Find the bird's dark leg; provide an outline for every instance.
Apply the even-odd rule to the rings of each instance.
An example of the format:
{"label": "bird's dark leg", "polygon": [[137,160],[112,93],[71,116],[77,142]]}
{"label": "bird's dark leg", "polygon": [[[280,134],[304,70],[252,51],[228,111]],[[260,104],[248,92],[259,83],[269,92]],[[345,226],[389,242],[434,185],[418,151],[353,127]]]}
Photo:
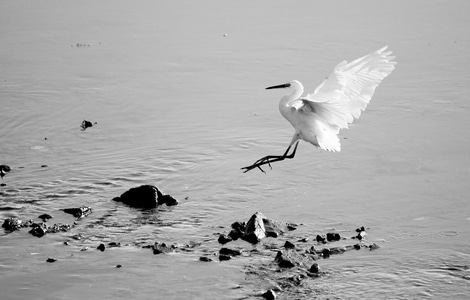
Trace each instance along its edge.
{"label": "bird's dark leg", "polygon": [[293,150],[291,154],[289,155],[288,155],[290,148],[291,150],[291,145],[288,147],[284,154],[280,156],[272,155],[266,156],[258,160],[253,164],[249,166],[241,168],[244,172],[245,173],[255,168],[261,169],[260,170],[264,173],[266,172],[260,167],[263,165],[268,164],[271,169],[271,163],[284,160],[285,158],[290,159],[294,158],[299,142],[300,141],[297,141]]}

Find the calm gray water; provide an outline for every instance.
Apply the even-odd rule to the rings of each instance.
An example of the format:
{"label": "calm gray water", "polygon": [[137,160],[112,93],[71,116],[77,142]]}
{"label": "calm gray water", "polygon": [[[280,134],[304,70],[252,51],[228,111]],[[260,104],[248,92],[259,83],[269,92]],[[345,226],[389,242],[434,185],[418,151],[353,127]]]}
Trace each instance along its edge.
{"label": "calm gray water", "polygon": [[[469,103],[470,85],[469,1],[194,1],[49,1],[4,0],[0,4],[0,163],[13,167],[0,188],[0,221],[12,215],[33,219],[45,212],[54,215],[53,223],[74,221],[59,209],[87,205],[95,211],[71,232],[34,238],[25,229],[9,234],[0,232],[0,287],[2,299],[240,299],[270,286],[266,281],[252,284],[245,279],[246,259],[209,263],[198,262],[200,251],[218,249],[214,234],[225,231],[233,221],[247,219],[253,212],[262,211],[269,219],[304,224],[297,234],[311,237],[334,229],[346,234],[362,225],[369,227],[367,241],[381,244],[381,250],[351,252],[318,262],[328,275],[314,281],[316,292],[304,298],[351,299],[470,298],[470,205],[468,200],[470,171]],[[310,93],[341,59],[352,60],[388,44],[397,57],[398,67],[379,87],[365,114],[348,130],[341,131],[342,153],[327,153],[302,142],[294,160],[276,163],[266,175],[256,170],[243,175],[240,168],[267,154],[282,154],[294,131],[276,108],[283,91],[265,91],[264,87],[296,79],[302,81]],[[178,206],[144,214],[110,201],[131,187],[152,183],[181,201]],[[199,252],[156,255],[137,246],[156,241],[185,244],[191,241],[204,241]],[[120,242],[123,246],[102,252],[94,250],[100,242]],[[83,132],[79,126],[84,119],[99,123]],[[81,241],[70,240],[70,236],[80,232],[84,237]],[[59,260],[52,265],[44,262],[49,256]]]}

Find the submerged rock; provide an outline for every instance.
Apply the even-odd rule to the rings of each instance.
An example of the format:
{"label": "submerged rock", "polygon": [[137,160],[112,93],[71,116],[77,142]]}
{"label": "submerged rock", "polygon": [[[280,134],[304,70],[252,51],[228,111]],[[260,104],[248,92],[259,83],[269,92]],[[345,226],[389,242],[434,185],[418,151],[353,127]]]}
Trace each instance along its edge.
{"label": "submerged rock", "polygon": [[37,217],[42,220],[44,222],[46,222],[48,220],[54,218],[50,215],[48,214],[43,214]]}
{"label": "submerged rock", "polygon": [[119,197],[115,197],[113,200],[124,203],[132,207],[139,208],[154,208],[160,205],[165,204],[169,206],[178,204],[178,201],[170,195],[163,194],[157,187],[150,185],[143,185],[138,187],[132,188],[124,193]]}
{"label": "submerged rock", "polygon": [[165,243],[154,242],[156,243],[151,247],[153,250],[153,254],[155,255],[163,253],[168,253],[173,252],[176,247],[172,245],[173,246],[169,246]]}
{"label": "submerged rock", "polygon": [[78,219],[81,219],[89,215],[92,211],[91,207],[83,206],[82,207],[76,208],[69,208],[63,209],[64,212],[70,214],[71,214]]}
{"label": "submerged rock", "polygon": [[92,127],[92,126],[97,124],[97,122],[92,123],[92,122],[85,120],[83,120],[80,126],[82,131],[85,131],[87,128]]}

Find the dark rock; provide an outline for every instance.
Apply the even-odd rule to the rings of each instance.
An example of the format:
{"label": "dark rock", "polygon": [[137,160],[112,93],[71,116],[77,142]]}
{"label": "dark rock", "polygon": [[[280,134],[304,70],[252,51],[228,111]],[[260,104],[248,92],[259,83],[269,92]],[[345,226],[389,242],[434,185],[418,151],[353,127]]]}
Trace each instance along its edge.
{"label": "dark rock", "polygon": [[246,225],[246,229],[244,235],[243,234],[242,239],[246,241],[254,244],[257,243],[266,236],[266,233],[263,220],[265,218],[263,214],[258,212],[256,212],[250,219],[247,223]]}
{"label": "dark rock", "polygon": [[369,249],[370,251],[375,250],[380,248],[381,247],[377,244],[373,243],[372,245],[369,245]]}
{"label": "dark rock", "polygon": [[168,206],[173,206],[178,204],[178,201],[170,195],[163,194],[159,196],[157,200],[158,200],[158,205],[166,204]]}
{"label": "dark rock", "polygon": [[223,261],[229,260],[233,257],[228,255],[223,254],[219,254],[219,260],[222,261]]}
{"label": "dark rock", "polygon": [[330,249],[326,248],[324,249],[323,249],[321,253],[324,259],[325,258],[329,258],[331,253],[330,254]]}
{"label": "dark rock", "polygon": [[218,240],[219,243],[222,244],[222,245],[227,243],[233,240],[231,237],[223,234],[220,234]]}
{"label": "dark rock", "polygon": [[221,255],[236,256],[241,255],[241,251],[233,249],[226,248],[222,248],[219,250],[219,254]]}
{"label": "dark rock", "polygon": [[232,229],[228,235],[231,239],[235,241],[236,240],[242,237],[245,231],[246,227],[246,226],[245,222],[235,222],[231,224]]}
{"label": "dark rock", "polygon": [[326,236],[326,238],[328,242],[337,241],[341,240],[341,238],[339,234],[337,233],[327,233]]}
{"label": "dark rock", "polygon": [[320,243],[326,243],[326,241],[325,237],[323,237],[319,235],[316,236],[316,241]]}
{"label": "dark rock", "polygon": [[110,242],[109,244],[108,242],[108,247],[119,247],[122,245],[120,243],[116,242]]}
{"label": "dark rock", "polygon": [[289,249],[294,249],[295,247],[295,245],[289,241],[286,241],[284,245],[284,248]]}
{"label": "dark rock", "polygon": [[291,223],[287,223],[286,225],[288,230],[291,231],[296,230],[298,226],[297,224]]}
{"label": "dark rock", "polygon": [[309,270],[309,272],[316,274],[319,273],[320,269],[318,264],[317,263],[313,263]]}
{"label": "dark rock", "polygon": [[120,264],[116,265],[116,268],[121,268],[122,266],[123,265]]}
{"label": "dark rock", "polygon": [[277,296],[275,292],[271,289],[262,294],[262,297],[268,300],[273,300],[277,298]]}
{"label": "dark rock", "polygon": [[105,246],[102,242],[97,248],[99,250],[103,252],[105,250]]}
{"label": "dark rock", "polygon": [[359,232],[365,231],[365,227],[363,226],[361,227],[356,229],[356,232],[361,233]]}
{"label": "dark rock", "polygon": [[64,224],[54,224],[54,225],[47,227],[47,228],[46,232],[49,233],[66,232],[69,231],[72,227],[72,225]]}
{"label": "dark rock", "polygon": [[53,218],[51,215],[47,214],[43,214],[38,217],[38,218],[42,220],[43,222],[47,222],[46,221]]}
{"label": "dark rock", "polygon": [[52,258],[48,258],[46,261],[46,262],[51,263],[52,263],[57,261],[57,259]]}
{"label": "dark rock", "polygon": [[71,214],[78,219],[81,219],[89,215],[92,211],[91,207],[83,206],[82,207],[76,208],[69,208],[63,209],[64,212],[70,214]]}
{"label": "dark rock", "polygon": [[174,205],[178,204],[177,200],[172,197],[173,196],[163,194],[157,187],[150,185],[143,185],[138,187],[132,188],[124,193],[119,197],[114,198],[113,200],[124,203],[132,207],[139,208],[154,208],[161,204]]}
{"label": "dark rock", "polygon": [[213,260],[210,258],[205,256],[201,256],[199,259],[201,261],[206,262],[210,262]]}
{"label": "dark rock", "polygon": [[154,255],[162,253],[167,253],[172,252],[174,251],[174,247],[170,247],[165,244],[167,243],[161,243],[155,242],[155,243],[152,247]]}
{"label": "dark rock", "polygon": [[92,127],[92,126],[97,124],[97,122],[93,123],[89,121],[85,120],[83,120],[80,126],[82,131],[86,130],[87,128]]}
{"label": "dark rock", "polygon": [[11,171],[11,168],[7,165],[0,165],[0,176],[3,180],[3,178],[6,174],[7,173]]}
{"label": "dark rock", "polygon": [[360,244],[356,244],[354,245],[353,246],[355,250],[360,250],[361,248]]}
{"label": "dark rock", "polygon": [[34,236],[39,237],[40,237],[44,236],[47,232],[47,227],[45,224],[41,223],[42,224],[33,224],[32,229],[28,232]]}
{"label": "dark rock", "polygon": [[6,219],[2,225],[2,227],[9,231],[14,231],[19,229],[24,226],[22,225],[23,221],[16,217],[11,217],[7,219]]}

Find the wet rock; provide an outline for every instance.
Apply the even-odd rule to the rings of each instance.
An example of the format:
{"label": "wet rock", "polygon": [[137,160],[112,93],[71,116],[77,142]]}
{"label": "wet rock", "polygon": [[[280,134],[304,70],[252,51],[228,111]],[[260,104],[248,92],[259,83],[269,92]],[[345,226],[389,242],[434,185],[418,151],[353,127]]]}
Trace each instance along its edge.
{"label": "wet rock", "polygon": [[76,208],[69,208],[63,209],[64,212],[70,214],[71,214],[78,219],[81,219],[89,215],[92,211],[91,207],[83,206],[82,207]]}
{"label": "wet rock", "polygon": [[289,241],[286,241],[284,245],[284,248],[289,249],[294,249],[295,247],[295,245]]}
{"label": "wet rock", "polygon": [[219,255],[219,260],[222,261],[230,260],[232,257],[230,255],[220,254]]}
{"label": "wet rock", "polygon": [[365,227],[363,226],[361,227],[356,229],[355,231],[359,233],[363,231],[365,231]]}
{"label": "wet rock", "polygon": [[329,258],[331,253],[330,250],[331,249],[326,248],[324,249],[323,249],[321,253],[324,259],[325,258]]}
{"label": "wet rock", "polygon": [[231,257],[241,255],[241,251],[233,249],[227,248],[221,248],[219,251],[219,255],[224,255],[233,256]]}
{"label": "wet rock", "polygon": [[102,252],[105,251],[105,245],[102,243],[96,248]]}
{"label": "wet rock", "polygon": [[262,297],[265,299],[269,300],[273,300],[277,298],[277,296],[275,292],[274,291],[270,289],[271,290],[269,290],[262,294]]}
{"label": "wet rock", "polygon": [[258,212],[256,212],[250,219],[247,223],[246,225],[246,229],[244,235],[243,234],[242,239],[246,241],[254,244],[257,243],[266,236],[266,233],[264,224],[263,219],[265,218],[263,214]]}
{"label": "wet rock", "polygon": [[127,191],[120,196],[113,199],[113,200],[124,203],[132,207],[139,208],[154,208],[158,206],[163,204],[172,205],[177,205],[178,201],[171,196],[163,194],[157,187],[150,185],[143,185],[138,187],[132,188]]}
{"label": "wet rock", "polygon": [[0,165],[0,176],[2,180],[3,178],[6,174],[7,173],[11,171],[11,168],[7,165]]}
{"label": "wet rock", "polygon": [[296,230],[298,226],[297,224],[291,223],[287,223],[286,225],[288,230],[291,231]]}
{"label": "wet rock", "polygon": [[320,243],[326,243],[326,241],[325,237],[323,237],[319,235],[316,236],[316,241]]}
{"label": "wet rock", "polygon": [[72,225],[64,224],[54,224],[54,225],[47,227],[47,228],[46,232],[49,233],[66,232],[69,231],[72,227]]}
{"label": "wet rock", "polygon": [[341,238],[339,234],[337,233],[327,233],[326,236],[327,241],[330,242],[337,241],[341,240]]}
{"label": "wet rock", "polygon": [[156,243],[152,246],[153,252],[154,256],[155,255],[163,253],[169,253],[174,251],[175,247],[169,246],[166,245],[166,243],[162,243],[154,242]]}
{"label": "wet rock", "polygon": [[317,264],[319,263],[313,263],[309,270],[309,272],[316,274],[319,273],[320,269],[319,265]]}
{"label": "wet rock", "polygon": [[85,131],[87,128],[92,127],[92,126],[97,124],[97,122],[92,123],[92,122],[85,120],[83,120],[80,126],[82,131]]}
{"label": "wet rock", "polygon": [[43,214],[38,217],[38,218],[42,220],[43,222],[47,222],[46,221],[53,218],[51,215],[47,214]]}
{"label": "wet rock", "polygon": [[23,221],[16,217],[11,217],[7,219],[6,219],[2,225],[2,227],[9,231],[14,231],[19,229],[24,226],[22,225]]}
{"label": "wet rock", "polygon": [[218,240],[219,243],[222,244],[222,245],[227,243],[233,240],[231,237],[224,234],[220,234]]}
{"label": "wet rock", "polygon": [[58,259],[51,258],[47,258],[46,262],[51,263],[58,261],[56,260]]}
{"label": "wet rock", "polygon": [[312,256],[296,252],[297,251],[291,250],[282,250],[277,252],[277,254],[274,260],[274,262],[278,264],[279,267],[284,268],[291,268],[295,266],[300,266],[313,264],[314,260]]}
{"label": "wet rock", "polygon": [[205,256],[201,256],[199,259],[201,261],[206,262],[210,262],[213,260],[210,258]]}
{"label": "wet rock", "polygon": [[47,232],[47,227],[45,224],[41,223],[42,224],[35,224],[37,223],[33,224],[32,229],[28,232],[34,236],[39,237],[40,237],[44,236]]}
{"label": "wet rock", "polygon": [[242,237],[246,229],[246,225],[245,222],[235,222],[231,224],[231,227],[232,229],[228,235],[231,239],[235,241]]}

